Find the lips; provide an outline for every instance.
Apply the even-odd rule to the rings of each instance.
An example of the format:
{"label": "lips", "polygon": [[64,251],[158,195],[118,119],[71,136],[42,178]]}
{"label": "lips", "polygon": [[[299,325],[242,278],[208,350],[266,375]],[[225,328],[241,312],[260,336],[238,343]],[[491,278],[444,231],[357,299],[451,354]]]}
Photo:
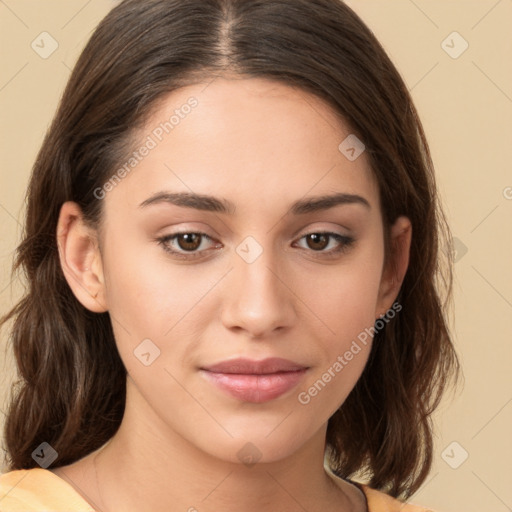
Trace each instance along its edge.
{"label": "lips", "polygon": [[280,372],[287,372],[300,370],[307,367],[285,359],[277,358],[270,358],[258,361],[240,358],[222,362],[203,368],[204,370],[216,373],[233,374],[251,374],[255,375],[272,374]]}
{"label": "lips", "polygon": [[225,361],[206,367],[201,368],[201,372],[204,377],[222,391],[241,401],[259,403],[270,401],[293,389],[302,379],[308,368],[295,362],[280,358],[270,358],[259,361],[240,358]]}

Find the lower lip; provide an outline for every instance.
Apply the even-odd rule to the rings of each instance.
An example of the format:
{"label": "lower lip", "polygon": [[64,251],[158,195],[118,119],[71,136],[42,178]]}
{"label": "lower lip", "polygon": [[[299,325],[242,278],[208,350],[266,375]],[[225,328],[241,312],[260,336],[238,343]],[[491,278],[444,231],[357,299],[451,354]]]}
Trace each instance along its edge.
{"label": "lower lip", "polygon": [[258,375],[254,374],[232,374],[218,373],[207,371],[202,372],[205,377],[219,388],[238,399],[246,402],[261,403],[275,399],[294,388],[302,379],[306,372],[306,368],[301,370]]}

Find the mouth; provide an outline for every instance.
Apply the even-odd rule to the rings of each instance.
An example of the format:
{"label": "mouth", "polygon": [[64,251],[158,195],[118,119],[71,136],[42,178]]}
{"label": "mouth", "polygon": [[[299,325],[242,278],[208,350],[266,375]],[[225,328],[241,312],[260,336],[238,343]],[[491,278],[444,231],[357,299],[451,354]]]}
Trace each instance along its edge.
{"label": "mouth", "polygon": [[201,368],[201,373],[208,381],[224,392],[241,401],[255,403],[263,403],[278,398],[295,387],[303,378],[309,367],[282,358],[270,358],[259,361],[239,358],[218,363],[211,366]]}

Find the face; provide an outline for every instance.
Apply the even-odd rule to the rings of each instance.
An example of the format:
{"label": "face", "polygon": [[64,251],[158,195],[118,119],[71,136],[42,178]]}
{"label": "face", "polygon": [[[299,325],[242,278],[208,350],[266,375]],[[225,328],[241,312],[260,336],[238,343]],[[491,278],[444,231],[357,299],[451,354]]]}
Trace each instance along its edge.
{"label": "face", "polygon": [[[377,186],[364,151],[355,161],[340,151],[339,146],[351,133],[326,104],[314,96],[279,83],[260,79],[216,79],[211,83],[194,85],[173,92],[160,104],[140,134],[137,152],[118,175],[96,194],[105,202],[98,271],[101,302],[111,315],[118,350],[144,406],[148,425],[160,425],[159,435],[182,438],[207,454],[232,462],[253,455],[239,450],[255,450],[263,462],[284,458],[324,431],[329,417],[340,407],[360,376],[372,345],[368,330],[391,305],[396,295],[385,279],[383,226]],[[320,202],[322,195],[335,198]]]}

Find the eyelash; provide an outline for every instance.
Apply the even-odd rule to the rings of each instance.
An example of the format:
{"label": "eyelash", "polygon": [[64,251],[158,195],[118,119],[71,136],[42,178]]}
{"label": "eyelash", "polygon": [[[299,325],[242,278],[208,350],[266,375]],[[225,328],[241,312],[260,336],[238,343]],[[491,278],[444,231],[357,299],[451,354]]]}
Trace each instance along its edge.
{"label": "eyelash", "polygon": [[[163,247],[164,251],[178,258],[191,260],[197,258],[202,257],[201,253],[205,251],[199,251],[183,252],[174,250],[169,247],[168,243],[174,240],[180,235],[188,234],[199,235],[201,236],[201,243],[203,238],[212,241],[214,240],[205,233],[201,232],[187,231],[183,231],[155,239],[157,243]],[[326,235],[334,239],[341,244],[338,248],[327,251],[322,250],[318,251],[311,250],[312,252],[320,254],[324,257],[334,257],[346,251],[352,246],[355,241],[354,238],[333,232],[325,231],[313,231],[302,236],[298,239],[300,240],[314,234],[319,235]]]}

